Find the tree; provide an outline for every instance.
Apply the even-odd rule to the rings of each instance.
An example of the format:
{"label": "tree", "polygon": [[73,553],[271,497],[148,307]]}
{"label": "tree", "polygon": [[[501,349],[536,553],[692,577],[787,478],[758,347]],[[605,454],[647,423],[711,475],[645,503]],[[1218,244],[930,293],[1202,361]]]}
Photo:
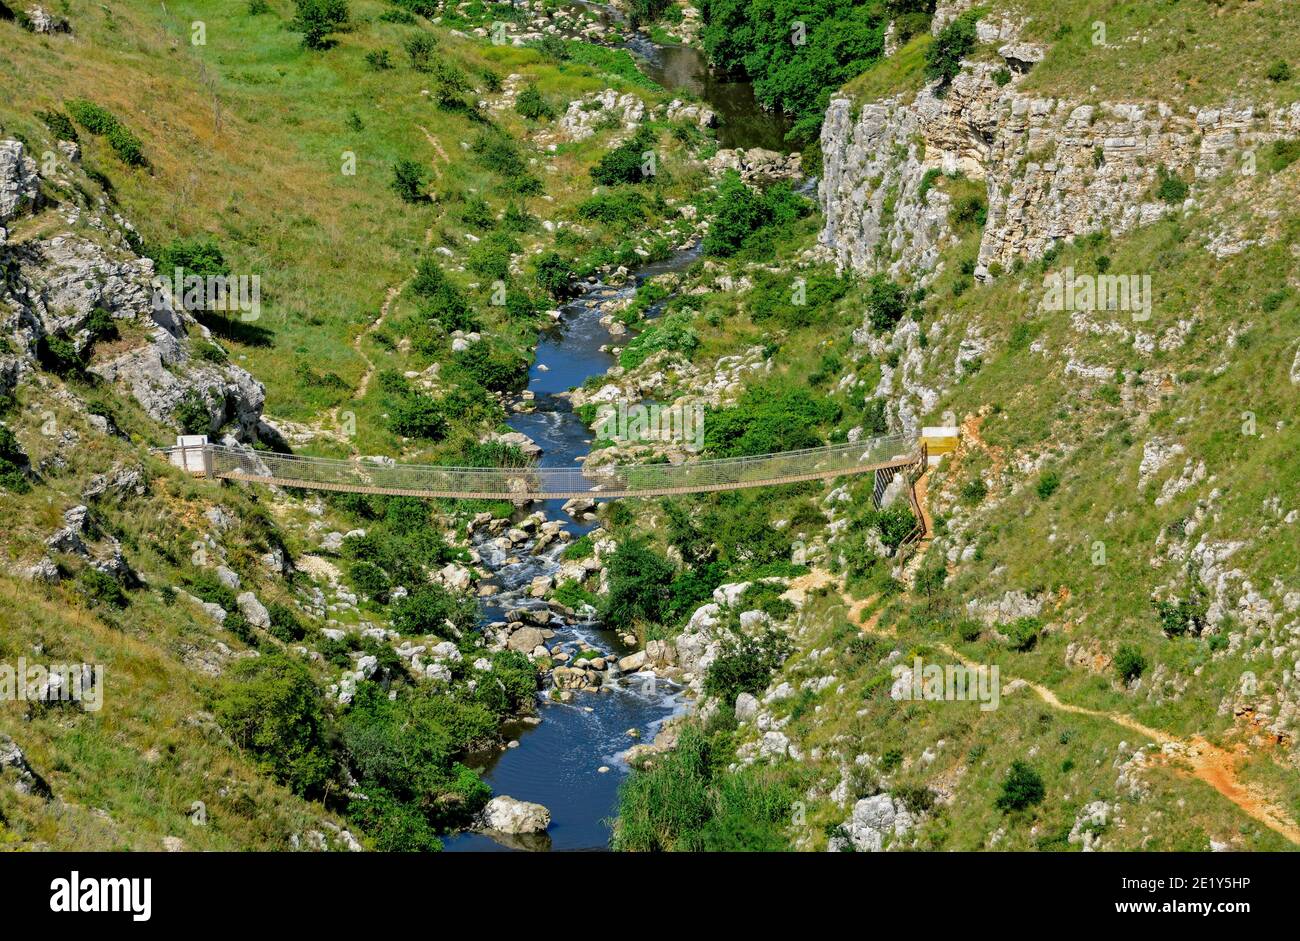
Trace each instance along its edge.
{"label": "tree", "polygon": [[670,586],[677,574],[673,565],[640,541],[630,540],[620,544],[608,563],[609,593],[602,615],[606,622],[625,627],[638,620],[659,623],[663,622],[670,596]]}
{"label": "tree", "polygon": [[1045,789],[1041,777],[1032,767],[1020,760],[1014,760],[1003,782],[1001,792],[994,803],[996,807],[1006,813],[1025,809],[1030,806],[1041,803],[1045,796]]}
{"label": "tree", "polygon": [[1114,658],[1114,666],[1123,683],[1128,683],[1142,676],[1148,666],[1148,661],[1139,648],[1131,644],[1121,644]]}
{"label": "tree", "polygon": [[463,633],[472,629],[478,619],[477,605],[472,597],[455,593],[438,584],[429,584],[421,586],[393,605],[393,626],[403,634],[414,635],[436,634],[445,636],[450,621],[452,629]]}
{"label": "tree", "polygon": [[868,281],[868,296],[869,320],[872,328],[879,332],[890,330],[901,320],[907,308],[906,295],[902,287],[883,274],[875,274]]}
{"label": "tree", "polygon": [[390,185],[394,192],[398,194],[400,198],[409,203],[425,202],[428,198],[424,191],[426,171],[422,165],[415,161],[407,159],[402,159],[393,165],[394,178]]}
{"label": "tree", "polygon": [[320,50],[328,48],[334,44],[330,36],[347,25],[349,16],[347,0],[295,0],[297,13],[290,26],[295,30],[303,33],[303,45],[310,49]]}
{"label": "tree", "polygon": [[535,277],[537,284],[554,298],[563,299],[572,293],[571,281],[576,276],[571,264],[555,252],[550,252],[538,258],[535,268]]}
{"label": "tree", "polygon": [[980,15],[977,11],[966,11],[944,27],[926,51],[926,62],[925,75],[928,80],[939,80],[941,86],[947,86],[959,72],[961,60],[973,49],[977,38],[976,25]]}
{"label": "tree", "polygon": [[240,660],[229,671],[229,676],[215,704],[215,714],[220,725],[239,747],[248,750],[263,767],[301,796],[317,796],[332,775],[334,763],[326,745],[324,713],[320,693],[304,665],[284,655],[274,653],[254,659]]}

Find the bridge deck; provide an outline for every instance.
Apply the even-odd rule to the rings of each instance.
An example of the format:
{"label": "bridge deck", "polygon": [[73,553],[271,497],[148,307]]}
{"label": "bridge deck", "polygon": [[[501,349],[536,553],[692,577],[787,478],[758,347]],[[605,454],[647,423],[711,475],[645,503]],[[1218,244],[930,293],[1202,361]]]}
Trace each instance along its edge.
{"label": "bridge deck", "polygon": [[924,450],[902,436],[889,436],[860,442],[749,457],[718,459],[679,464],[613,465],[586,472],[582,469],[529,466],[514,468],[477,468],[401,464],[380,460],[342,460],[278,454],[206,444],[165,449],[173,463],[195,473],[217,478],[316,490],[451,499],[478,499],[524,501],[575,498],[648,497],[735,490],[827,479],[913,465]]}

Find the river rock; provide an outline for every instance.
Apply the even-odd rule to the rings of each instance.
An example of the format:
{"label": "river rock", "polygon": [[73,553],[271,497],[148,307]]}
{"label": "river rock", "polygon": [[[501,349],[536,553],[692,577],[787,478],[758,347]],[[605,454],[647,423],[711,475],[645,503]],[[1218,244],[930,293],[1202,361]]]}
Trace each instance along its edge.
{"label": "river rock", "polygon": [[545,638],[541,630],[535,627],[522,627],[511,634],[507,642],[508,649],[529,654],[537,647],[542,645]]}
{"label": "river rock", "polygon": [[551,820],[550,811],[542,805],[535,803],[520,801],[505,795],[501,795],[491,799],[484,808],[482,815],[482,821],[485,828],[508,834],[538,833],[546,830]]}

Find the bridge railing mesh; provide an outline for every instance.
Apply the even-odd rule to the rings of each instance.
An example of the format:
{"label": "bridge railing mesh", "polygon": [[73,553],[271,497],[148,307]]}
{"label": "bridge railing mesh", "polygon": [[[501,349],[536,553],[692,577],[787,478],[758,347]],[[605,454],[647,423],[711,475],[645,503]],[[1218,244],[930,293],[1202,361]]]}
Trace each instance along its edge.
{"label": "bridge railing mesh", "polygon": [[526,496],[593,496],[740,488],[763,483],[860,473],[916,456],[915,443],[903,435],[870,438],[859,442],[748,457],[715,459],[681,464],[608,465],[591,469],[558,467],[493,468],[406,464],[363,459],[331,459],[207,445],[205,465],[213,476],[309,488],[438,496],[459,496],[508,499]]}

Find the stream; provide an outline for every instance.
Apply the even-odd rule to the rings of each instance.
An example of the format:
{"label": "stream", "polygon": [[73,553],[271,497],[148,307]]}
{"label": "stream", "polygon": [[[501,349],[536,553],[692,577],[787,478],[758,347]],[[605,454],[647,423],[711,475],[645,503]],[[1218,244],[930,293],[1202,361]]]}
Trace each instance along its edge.
{"label": "stream", "polygon": [[[548,833],[513,837],[466,831],[443,839],[447,851],[538,850],[607,850],[610,836],[609,820],[617,811],[617,789],[629,770],[620,755],[635,744],[651,741],[664,721],[687,710],[683,689],[665,681],[613,672],[598,692],[577,692],[570,703],[555,702],[544,689],[538,696],[538,721],[517,721],[502,730],[512,747],[468,759],[496,794],[541,804],[552,812]],[[528,381],[535,409],[509,417],[510,428],[526,434],[543,449],[540,465],[570,467],[590,449],[591,433],[561,394],[617,364],[614,356],[600,347],[615,342],[600,320],[604,301],[633,296],[638,285],[659,274],[687,269],[700,254],[697,246],[633,271],[626,284],[616,288],[599,285],[561,307],[561,320],[541,334]],[[669,90],[688,92],[705,100],[724,120],[717,133],[723,146],[762,147],[784,151],[785,119],[759,109],[749,84],[712,78],[699,50],[682,46],[659,46],[638,34],[627,44],[652,78]],[[548,607],[544,601],[528,597],[533,577],[555,574],[566,542],[556,544],[534,556],[532,539],[516,548],[511,556],[491,545],[492,534],[480,531],[472,537],[498,593],[483,600],[483,624],[504,620],[509,609]],[[571,653],[590,647],[618,657],[634,652],[598,622],[567,624],[552,621],[549,647],[560,645]],[[571,518],[562,510],[563,500],[552,500],[540,506],[548,518],[562,520],[576,538],[597,524]]]}

